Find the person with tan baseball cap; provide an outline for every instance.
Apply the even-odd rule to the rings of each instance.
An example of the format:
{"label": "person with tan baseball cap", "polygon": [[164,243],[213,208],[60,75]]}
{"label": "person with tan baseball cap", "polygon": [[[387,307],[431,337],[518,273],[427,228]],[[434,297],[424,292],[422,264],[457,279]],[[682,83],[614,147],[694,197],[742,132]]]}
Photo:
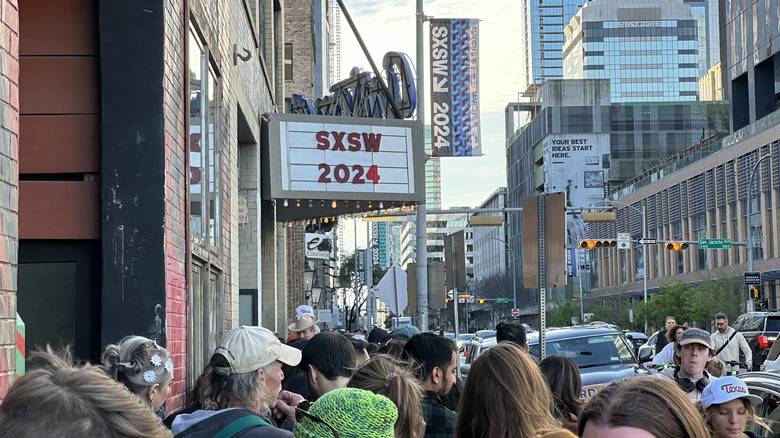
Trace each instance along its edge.
{"label": "person with tan baseball cap", "polygon": [[176,437],[193,437],[233,436],[239,433],[241,437],[292,437],[291,432],[277,428],[268,416],[269,410],[276,405],[284,374],[281,369],[282,364],[297,366],[301,359],[301,352],[280,342],[267,328],[251,326],[242,326],[228,332],[220,339],[208,365],[201,376],[203,383],[200,396],[203,409],[189,414],[182,414],[173,421],[172,430]]}

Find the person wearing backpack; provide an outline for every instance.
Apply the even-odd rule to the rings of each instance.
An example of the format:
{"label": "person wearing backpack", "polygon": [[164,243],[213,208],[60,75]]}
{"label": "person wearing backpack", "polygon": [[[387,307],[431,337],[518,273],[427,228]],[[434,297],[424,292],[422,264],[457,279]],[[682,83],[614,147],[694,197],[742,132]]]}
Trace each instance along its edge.
{"label": "person wearing backpack", "polygon": [[752,351],[743,335],[728,325],[728,317],[723,313],[719,313],[714,316],[717,330],[711,334],[711,342],[714,350],[716,351],[715,356],[722,361],[727,363],[730,361],[739,362],[740,349],[744,355],[746,367],[749,372],[752,368]]}
{"label": "person wearing backpack", "polygon": [[266,414],[276,405],[284,375],[281,364],[297,366],[301,359],[301,351],[283,344],[268,329],[251,326],[242,326],[225,334],[219,342],[201,379],[200,400],[203,408],[192,413],[179,415],[173,422],[171,430],[177,438],[231,438],[290,438],[294,435],[289,431],[277,428]]}

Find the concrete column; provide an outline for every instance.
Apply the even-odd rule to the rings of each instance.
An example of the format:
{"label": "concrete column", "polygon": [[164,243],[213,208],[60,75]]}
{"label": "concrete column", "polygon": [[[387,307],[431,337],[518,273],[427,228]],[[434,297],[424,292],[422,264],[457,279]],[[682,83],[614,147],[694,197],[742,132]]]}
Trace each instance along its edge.
{"label": "concrete column", "polygon": [[278,285],[277,276],[277,266],[281,264],[283,270],[283,258],[279,259],[277,253],[277,224],[275,218],[275,209],[270,202],[262,202],[260,214],[260,282],[261,286],[258,306],[261,317],[258,324],[276,332],[276,316],[275,305]]}

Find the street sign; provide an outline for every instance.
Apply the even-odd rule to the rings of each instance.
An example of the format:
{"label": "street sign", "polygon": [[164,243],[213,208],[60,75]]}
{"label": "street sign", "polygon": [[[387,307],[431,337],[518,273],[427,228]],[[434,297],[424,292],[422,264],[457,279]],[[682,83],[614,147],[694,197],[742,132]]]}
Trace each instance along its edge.
{"label": "street sign", "polygon": [[617,233],[617,245],[618,249],[626,249],[630,248],[630,233]]}
{"label": "street sign", "polygon": [[496,303],[508,303],[509,299],[507,298],[497,298],[496,301]]}
{"label": "street sign", "polygon": [[638,238],[638,243],[644,245],[656,244],[657,242],[657,240],[652,238],[640,238],[639,240]]}
{"label": "street sign", "polygon": [[699,249],[729,249],[732,247],[732,243],[731,239],[699,239]]}
{"label": "street sign", "polygon": [[760,272],[744,272],[744,284],[747,285],[760,285],[761,283],[761,277]]}
{"label": "street sign", "polygon": [[520,312],[519,309],[515,309],[517,308],[513,309],[512,309],[511,313],[514,318],[516,318],[520,316]]}

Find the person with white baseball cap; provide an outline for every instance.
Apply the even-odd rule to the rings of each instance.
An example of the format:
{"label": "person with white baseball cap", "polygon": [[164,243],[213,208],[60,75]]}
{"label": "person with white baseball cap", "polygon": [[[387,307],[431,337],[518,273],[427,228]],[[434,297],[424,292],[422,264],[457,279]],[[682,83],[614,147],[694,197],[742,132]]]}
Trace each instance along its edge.
{"label": "person with white baseball cap", "polygon": [[677,384],[687,395],[690,400],[694,402],[700,399],[702,392],[709,383],[711,378],[705,369],[706,365],[714,356],[709,332],[696,328],[689,328],[683,332],[679,342],[675,348],[675,355],[680,357],[679,365],[673,370],[665,367],[657,376]]}
{"label": "person with white baseball cap", "polygon": [[242,326],[228,332],[220,339],[208,365],[201,376],[202,386],[200,393],[203,409],[189,414],[182,414],[173,421],[172,430],[176,437],[198,438],[219,436],[223,437],[240,436],[244,438],[257,437],[293,437],[291,432],[277,428],[268,417],[270,410],[276,405],[284,375],[281,369],[282,364],[297,366],[301,359],[301,351],[283,344],[267,328],[251,326]]}
{"label": "person with white baseball cap", "polygon": [[701,401],[705,419],[711,430],[713,438],[733,438],[756,437],[757,435],[751,431],[744,431],[748,420],[755,424],[768,428],[762,419],[758,418],[755,413],[754,405],[763,402],[760,397],[749,393],[748,389],[744,382],[736,377],[728,376],[717,379],[706,387],[702,394]]}

